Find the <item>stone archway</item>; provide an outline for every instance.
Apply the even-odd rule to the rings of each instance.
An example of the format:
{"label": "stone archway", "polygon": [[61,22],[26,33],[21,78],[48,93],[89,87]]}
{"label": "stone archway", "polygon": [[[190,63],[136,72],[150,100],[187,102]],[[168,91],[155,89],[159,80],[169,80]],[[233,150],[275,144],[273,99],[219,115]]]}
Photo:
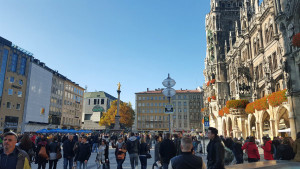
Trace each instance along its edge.
{"label": "stone archway", "polygon": [[278,130],[284,131],[286,132],[281,132],[275,133],[283,137],[285,137],[289,136],[290,132],[288,132],[288,129],[290,129],[290,125],[289,114],[288,110],[284,107],[281,107],[278,112],[277,114],[278,116],[277,115],[278,119],[277,117],[278,121],[277,119],[278,125],[277,123]]}
{"label": "stone archway", "polygon": [[262,124],[261,122],[262,130],[262,136],[271,136],[272,134],[271,130],[270,117],[269,113],[266,111],[265,111],[262,116]]}
{"label": "stone archway", "polygon": [[230,117],[228,117],[228,123],[227,121],[228,129],[228,135],[229,133],[228,137],[232,137],[233,139],[233,125],[232,121]]}
{"label": "stone archway", "polygon": [[257,137],[256,133],[257,135],[256,121],[256,117],[253,115],[252,115],[249,122],[250,130],[250,134],[249,132],[250,136],[254,136]]}
{"label": "stone archway", "polygon": [[226,121],[227,120],[223,119],[223,136],[226,137],[227,137],[227,130]]}

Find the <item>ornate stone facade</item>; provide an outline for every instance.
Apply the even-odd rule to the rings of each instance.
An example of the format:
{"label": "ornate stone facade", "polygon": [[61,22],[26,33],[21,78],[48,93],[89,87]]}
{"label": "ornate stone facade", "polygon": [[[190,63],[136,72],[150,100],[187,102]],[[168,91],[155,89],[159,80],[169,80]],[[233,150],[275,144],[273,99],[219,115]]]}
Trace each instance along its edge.
{"label": "ornate stone facade", "polygon": [[[255,0],[236,1],[243,4],[239,6],[239,14],[231,18],[235,21],[234,30],[230,29],[222,30],[230,36],[223,38],[213,39],[213,44],[219,44],[219,49],[224,49],[224,59],[217,59],[223,56],[222,50],[215,51],[216,59],[211,59],[211,28],[215,23],[214,18],[210,17],[219,11],[214,9],[221,4],[229,1],[216,0],[211,2],[212,11],[207,15],[207,21],[206,25],[208,44],[207,56],[205,61],[206,67],[204,72],[206,83],[214,78],[213,74],[217,74],[215,83],[211,85],[206,85],[205,92],[205,97],[216,96],[216,100],[206,101],[207,106],[211,117],[210,124],[218,128],[222,135],[236,137],[254,135],[259,139],[264,135],[268,135],[272,137],[280,135],[290,135],[295,139],[296,131],[300,131],[300,120],[295,117],[300,115],[299,109],[296,105],[300,105],[300,83],[299,79],[300,57],[299,48],[291,46],[291,39],[295,34],[300,32],[300,1],[294,0],[265,0],[260,4]],[[231,109],[229,114],[219,115],[219,110],[224,107],[227,100],[233,100],[246,99],[252,102],[273,93],[287,88],[287,94],[288,100],[279,106],[275,107],[269,106],[266,110],[256,111],[249,115],[242,109],[235,110]],[[219,33],[218,31],[212,31],[213,37]],[[281,133],[282,129],[290,130],[290,132]],[[226,7],[221,9],[221,11],[227,13]],[[214,70],[212,65],[216,65]]]}

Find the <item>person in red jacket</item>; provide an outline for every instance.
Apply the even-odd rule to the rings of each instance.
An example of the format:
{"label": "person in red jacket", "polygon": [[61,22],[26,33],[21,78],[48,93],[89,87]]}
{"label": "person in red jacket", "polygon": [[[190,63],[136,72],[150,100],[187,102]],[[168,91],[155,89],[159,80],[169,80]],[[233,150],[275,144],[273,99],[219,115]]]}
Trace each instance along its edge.
{"label": "person in red jacket", "polygon": [[248,155],[248,161],[249,163],[256,162],[260,160],[260,156],[258,150],[258,149],[255,143],[255,138],[251,136],[249,139],[249,142],[247,142],[243,145],[242,150],[246,149],[245,150],[245,151]]}
{"label": "person in red jacket", "polygon": [[264,159],[267,160],[274,160],[273,155],[271,152],[272,142],[269,137],[264,136],[262,139],[263,139],[264,145],[260,147],[264,150]]}

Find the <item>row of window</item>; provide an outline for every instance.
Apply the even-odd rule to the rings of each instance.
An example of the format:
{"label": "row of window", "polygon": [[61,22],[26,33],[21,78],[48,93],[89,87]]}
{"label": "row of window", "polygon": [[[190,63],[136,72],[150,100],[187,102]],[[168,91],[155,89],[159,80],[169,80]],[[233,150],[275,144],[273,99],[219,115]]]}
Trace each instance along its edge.
{"label": "row of window", "polygon": [[[94,105],[99,105],[101,103],[101,104],[102,106],[105,102],[105,99],[98,99],[94,99],[93,101]],[[88,99],[88,105],[91,105],[91,99]],[[100,103],[100,100],[102,101]]]}
{"label": "row of window", "polygon": [[[7,102],[6,104],[6,108],[8,109],[12,109],[10,108],[14,107],[14,104],[13,106],[11,102]],[[16,106],[16,110],[20,110],[21,106],[21,104],[17,103]]]}
{"label": "row of window", "polygon": [[80,125],[80,119],[74,118],[63,117],[62,122],[62,124],[79,125]]}
{"label": "row of window", "polygon": [[66,91],[67,90],[72,91],[77,94],[81,96],[83,96],[83,93],[85,93],[81,90],[77,88],[72,86],[73,85],[67,84],[65,86]]}
{"label": "row of window", "polygon": [[[15,78],[14,77],[10,77],[9,80],[10,83],[14,83],[15,82]],[[19,79],[18,83],[21,87],[23,84],[23,80]]]}
{"label": "row of window", "polygon": [[23,75],[25,75],[26,70],[26,66],[27,58],[25,57],[21,57],[19,69],[18,70],[17,67],[18,65],[18,55],[15,53],[14,53],[11,58],[11,62],[9,66],[9,70],[12,72],[17,72],[17,70],[19,71],[18,72],[18,74]]}
{"label": "row of window", "polygon": [[65,98],[72,99],[77,102],[81,102],[82,101],[82,97],[78,96],[76,96],[76,95],[69,92],[65,91]]}
{"label": "row of window", "polygon": [[156,124],[150,123],[151,124],[147,123],[138,123],[138,126],[136,127],[141,128],[168,128],[169,126],[169,124],[167,123],[160,123]]}
{"label": "row of window", "polygon": [[142,121],[140,120],[145,121],[145,120],[148,121],[159,121],[163,120],[161,121],[169,120],[169,117],[167,116],[138,116],[138,121]]}
{"label": "row of window", "polygon": [[[16,93],[18,97],[22,97],[22,91],[18,91],[17,94],[15,91],[15,95]],[[13,89],[8,89],[8,95],[13,95]]]}

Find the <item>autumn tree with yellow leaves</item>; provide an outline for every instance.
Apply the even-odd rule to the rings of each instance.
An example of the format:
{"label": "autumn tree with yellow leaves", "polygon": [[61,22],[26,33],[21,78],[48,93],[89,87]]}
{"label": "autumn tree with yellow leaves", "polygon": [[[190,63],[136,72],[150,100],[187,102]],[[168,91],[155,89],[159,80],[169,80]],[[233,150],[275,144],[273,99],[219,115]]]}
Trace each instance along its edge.
{"label": "autumn tree with yellow leaves", "polygon": [[[120,108],[119,112],[120,118],[120,122],[123,126],[128,127],[132,127],[134,120],[135,113],[130,102],[128,103],[120,101]],[[115,117],[117,113],[117,100],[116,100],[111,103],[111,107],[109,108],[107,112],[103,113],[99,123],[102,126],[106,126],[108,127],[115,123]]]}

